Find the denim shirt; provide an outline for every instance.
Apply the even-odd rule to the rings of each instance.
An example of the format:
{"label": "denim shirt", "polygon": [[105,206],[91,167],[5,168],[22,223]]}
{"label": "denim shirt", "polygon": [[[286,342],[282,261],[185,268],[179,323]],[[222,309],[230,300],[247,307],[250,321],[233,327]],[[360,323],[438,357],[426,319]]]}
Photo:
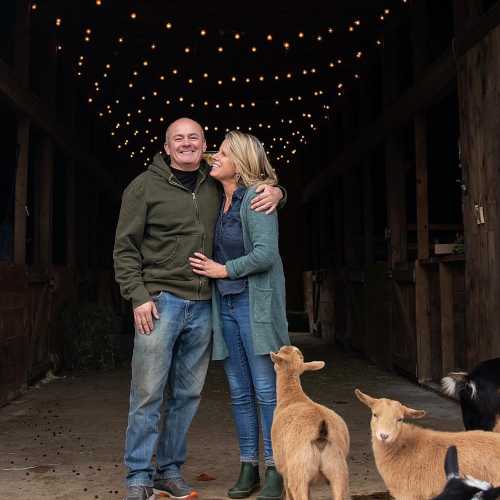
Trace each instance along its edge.
{"label": "denim shirt", "polygon": [[[224,213],[225,195],[223,197],[215,230],[214,247],[214,260],[221,264],[225,264],[228,260],[232,260],[241,257],[245,254],[240,213],[241,203],[247,188],[239,186],[233,194],[231,205],[227,213]],[[247,278],[241,278],[239,279],[217,279],[216,284],[217,288],[221,295],[239,294],[247,287]]]}

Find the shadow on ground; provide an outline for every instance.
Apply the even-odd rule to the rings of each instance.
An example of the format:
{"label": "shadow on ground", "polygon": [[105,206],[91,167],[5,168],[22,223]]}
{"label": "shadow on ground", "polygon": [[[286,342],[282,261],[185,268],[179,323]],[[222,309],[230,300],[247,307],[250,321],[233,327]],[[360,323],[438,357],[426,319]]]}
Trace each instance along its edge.
{"label": "shadow on ground", "polygon": [[[22,397],[0,410],[0,500],[58,499],[67,500],[117,499],[123,496],[125,471],[122,463],[123,443],[128,404],[129,376],[128,369],[103,373],[89,373],[69,376],[32,388]],[[352,497],[357,500],[386,500],[385,487],[374,466],[369,431],[369,412],[353,395],[355,386],[373,396],[385,396],[401,400],[412,407],[428,410],[429,416],[421,424],[441,429],[461,430],[460,412],[457,405],[402,378],[382,371],[363,360],[334,350],[308,335],[293,335],[293,342],[302,348],[307,360],[326,360],[326,369],[305,374],[302,379],[305,390],[314,399],[336,410],[346,421],[351,433],[350,476]],[[201,405],[190,432],[188,461],[184,469],[185,478],[196,486],[202,499],[224,499],[226,491],[236,479],[239,470],[238,451],[225,378],[221,363],[212,363]],[[313,497],[318,499],[329,498],[329,490],[324,484],[313,487]],[[216,479],[210,481],[196,481],[204,473]]]}

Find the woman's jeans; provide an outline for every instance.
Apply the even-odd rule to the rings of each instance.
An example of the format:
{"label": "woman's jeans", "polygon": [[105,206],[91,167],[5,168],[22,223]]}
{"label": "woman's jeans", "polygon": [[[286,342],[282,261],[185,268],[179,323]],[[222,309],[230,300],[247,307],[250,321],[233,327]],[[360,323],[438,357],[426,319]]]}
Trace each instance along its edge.
{"label": "woman's jeans", "polygon": [[[132,375],[129,412],[125,449],[125,463],[128,469],[127,484],[152,486],[155,478],[175,479],[181,477],[180,469],[186,458],[186,440],[188,430],[199,405],[201,391],[204,384],[210,356],[211,340],[211,301],[198,301],[184,300],[165,291],[154,299],[160,318],[155,323],[153,332],[148,336],[136,332],[132,364]],[[156,472],[151,461],[156,450]]]}
{"label": "woman's jeans", "polygon": [[260,413],[264,447],[264,457],[266,465],[274,465],[271,438],[271,429],[274,411],[276,404],[276,387],[274,367],[269,355],[255,355],[250,325],[250,309],[248,288],[241,293],[236,295],[220,296],[222,326],[224,339],[229,351],[229,357],[223,362],[229,384],[233,413],[239,437],[240,453],[240,461],[245,462],[258,462],[259,450],[259,437],[258,408]]}

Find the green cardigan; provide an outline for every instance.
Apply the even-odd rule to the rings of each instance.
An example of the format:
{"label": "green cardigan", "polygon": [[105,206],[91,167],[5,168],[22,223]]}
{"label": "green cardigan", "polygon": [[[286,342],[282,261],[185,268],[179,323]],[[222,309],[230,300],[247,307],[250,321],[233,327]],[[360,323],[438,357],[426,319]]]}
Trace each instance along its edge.
{"label": "green cardigan", "polygon": [[[278,217],[276,211],[267,216],[264,212],[256,212],[250,208],[251,201],[256,194],[255,187],[249,187],[246,192],[242,201],[240,212],[245,250],[246,255],[225,263],[230,278],[248,277],[251,328],[255,354],[264,355],[272,351],[277,351],[281,346],[290,344],[286,314],[285,282],[282,262],[279,254],[278,241]],[[229,354],[223,337],[220,313],[219,294],[213,285],[212,300],[212,319],[214,335],[213,350],[213,360],[224,360]]]}

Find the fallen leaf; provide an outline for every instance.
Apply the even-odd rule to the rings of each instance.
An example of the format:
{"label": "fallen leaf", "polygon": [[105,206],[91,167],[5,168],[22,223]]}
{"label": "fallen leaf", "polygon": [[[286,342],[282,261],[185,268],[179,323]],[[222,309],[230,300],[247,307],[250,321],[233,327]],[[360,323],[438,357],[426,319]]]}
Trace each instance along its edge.
{"label": "fallen leaf", "polygon": [[203,472],[198,475],[196,479],[198,481],[211,481],[216,479],[216,478],[208,474]]}

